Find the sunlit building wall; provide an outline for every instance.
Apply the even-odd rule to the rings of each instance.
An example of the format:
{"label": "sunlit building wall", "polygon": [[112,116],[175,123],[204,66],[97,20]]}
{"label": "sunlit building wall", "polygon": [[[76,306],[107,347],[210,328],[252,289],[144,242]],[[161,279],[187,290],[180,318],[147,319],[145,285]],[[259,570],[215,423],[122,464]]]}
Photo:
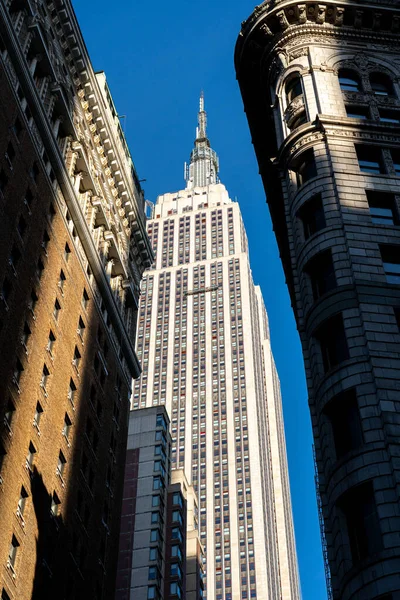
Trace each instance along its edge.
{"label": "sunlit building wall", "polygon": [[191,476],[199,501],[200,540],[205,550],[206,597],[210,600],[241,600],[246,598],[298,600],[299,590],[279,385],[270,348],[267,317],[259,288],[254,287],[249,261],[247,238],[238,203],[231,200],[226,189],[218,180],[218,159],[207,138],[204,102],[201,97],[198,127],[195,144],[186,173],[186,189],[157,198],[152,217],[148,222],[148,232],[156,258],[153,268],[145,273],[142,285],[137,335],[137,353],[144,372],[133,388],[132,409],[165,404],[171,420],[172,449],[171,462],[173,468],[183,468]]}

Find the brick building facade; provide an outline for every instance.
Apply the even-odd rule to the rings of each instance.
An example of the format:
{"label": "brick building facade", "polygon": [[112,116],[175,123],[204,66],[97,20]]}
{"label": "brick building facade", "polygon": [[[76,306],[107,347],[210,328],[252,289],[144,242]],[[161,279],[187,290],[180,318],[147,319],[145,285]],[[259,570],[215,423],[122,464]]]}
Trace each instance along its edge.
{"label": "brick building facade", "polygon": [[400,105],[399,2],[388,0],[370,3],[349,1],[327,4],[285,2],[263,2],[243,24],[235,55],[237,74],[290,292],[303,348],[314,437],[327,557],[327,577],[329,597],[339,600],[400,600],[400,506],[399,502],[400,374],[400,235],[399,231],[400,171]]}
{"label": "brick building facade", "polygon": [[152,255],[146,234],[143,196],[103,73],[94,75],[70,1],[39,2],[6,0],[0,4],[0,347],[2,359],[0,369],[0,593],[2,600],[57,598],[111,598],[114,590],[131,379],[140,373],[133,345],[140,280],[143,269],[151,263]]}

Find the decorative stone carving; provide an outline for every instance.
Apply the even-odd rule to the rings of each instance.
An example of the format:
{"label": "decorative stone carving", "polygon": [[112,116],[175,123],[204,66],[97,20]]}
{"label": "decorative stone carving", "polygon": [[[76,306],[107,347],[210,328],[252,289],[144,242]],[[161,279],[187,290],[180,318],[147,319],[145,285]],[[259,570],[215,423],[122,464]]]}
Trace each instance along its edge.
{"label": "decorative stone carving", "polygon": [[381,25],[381,19],[382,13],[376,12],[374,12],[373,15],[373,29],[375,30],[379,30]]}
{"label": "decorative stone carving", "polygon": [[367,69],[369,62],[367,57],[364,53],[360,52],[354,56],[354,62],[360,70],[364,70]]}
{"label": "decorative stone carving", "polygon": [[304,47],[290,53],[289,57],[291,61],[292,60],[299,58],[302,56],[308,56],[308,47]]}
{"label": "decorative stone carving", "polygon": [[272,31],[269,28],[266,22],[261,25],[260,30],[268,37],[272,37],[273,35]]}
{"label": "decorative stone carving", "polygon": [[299,96],[294,98],[292,102],[288,105],[285,111],[284,116],[286,122],[290,128],[294,119],[304,110],[304,100],[303,96]]}
{"label": "decorative stone carving", "polygon": [[364,11],[362,10],[356,10],[355,13],[354,23],[354,27],[359,28],[363,27],[362,26],[362,22]]}
{"label": "decorative stone carving", "polygon": [[337,26],[341,26],[343,25],[344,13],[345,9],[342,7],[336,7],[335,9],[334,24]]}
{"label": "decorative stone carving", "polygon": [[302,24],[306,22],[307,20],[306,4],[299,4],[298,7],[298,20],[299,24]]}
{"label": "decorative stone carving", "polygon": [[278,12],[277,11],[276,16],[283,31],[289,27],[289,23],[288,21],[284,10],[282,10]]}
{"label": "decorative stone carving", "polygon": [[318,5],[318,7],[316,17],[316,21],[318,24],[322,24],[325,22],[326,10],[326,5]]}

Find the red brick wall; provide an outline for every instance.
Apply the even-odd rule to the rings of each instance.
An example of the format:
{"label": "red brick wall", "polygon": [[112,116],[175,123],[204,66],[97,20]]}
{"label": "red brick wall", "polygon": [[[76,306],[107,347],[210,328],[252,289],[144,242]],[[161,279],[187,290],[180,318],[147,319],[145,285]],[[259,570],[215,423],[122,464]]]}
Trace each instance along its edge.
{"label": "red brick wall", "polygon": [[[11,598],[22,600],[50,597],[71,598],[112,598],[115,580],[120,512],[127,431],[128,385],[120,369],[119,361],[91,293],[86,275],[78,258],[64,218],[54,200],[51,186],[40,164],[23,116],[19,115],[23,128],[18,141],[12,129],[17,113],[16,100],[0,64],[0,167],[9,179],[4,191],[0,196],[0,290],[6,277],[12,288],[6,305],[0,301],[0,439],[6,453],[0,469],[0,595],[3,585]],[[103,348],[105,339],[109,348],[106,360],[108,374],[102,382],[93,367],[96,355]],[[14,534],[19,542],[14,576],[6,565],[10,543]],[[24,527],[15,514],[22,484],[28,493],[24,516]],[[35,475],[31,477],[24,465],[30,442],[36,447]],[[55,519],[50,517],[50,497],[55,491],[60,499],[60,516]],[[10,400],[15,408],[11,425],[12,435],[2,423]],[[17,358],[24,367],[18,388],[11,381]],[[62,433],[66,411],[72,422],[69,447]],[[32,425],[37,401],[43,406],[39,433]],[[62,482],[56,473],[60,449],[67,460]],[[77,387],[74,411],[68,396],[69,380],[72,376]],[[13,247],[18,249],[20,257],[15,274],[8,262]],[[11,139],[15,152],[12,171],[5,159],[5,152]],[[44,363],[50,372],[45,398],[40,382]],[[26,351],[20,342],[25,323],[31,328]],[[46,348],[51,328],[56,338],[52,358]],[[83,344],[76,331],[80,315],[86,326]],[[37,293],[38,301],[33,315],[28,306],[33,289]],[[56,323],[52,313],[56,297],[61,305],[60,317]],[[78,373],[72,364],[76,345],[81,355]],[[40,166],[36,183],[30,173],[34,161]],[[40,257],[44,267],[40,280],[34,275]],[[16,230],[22,216],[26,225],[24,235],[20,236]],[[29,211],[24,201],[28,187],[33,194]],[[90,297],[86,311],[81,304],[84,288]],[[62,294],[58,284],[61,268],[66,278]],[[63,257],[66,241],[72,250],[67,263]],[[45,229],[49,237],[46,250],[41,246]],[[82,472],[82,453],[86,454],[86,477]],[[51,203],[57,212],[52,221],[48,217]],[[111,489],[106,485],[108,468],[111,468]],[[96,402],[91,401],[92,385],[96,391]],[[105,502],[109,511],[103,524]],[[115,442],[114,453],[109,451],[113,438]],[[118,376],[122,384],[117,392]],[[86,436],[88,419],[91,425]],[[102,334],[99,342],[99,326]]]}

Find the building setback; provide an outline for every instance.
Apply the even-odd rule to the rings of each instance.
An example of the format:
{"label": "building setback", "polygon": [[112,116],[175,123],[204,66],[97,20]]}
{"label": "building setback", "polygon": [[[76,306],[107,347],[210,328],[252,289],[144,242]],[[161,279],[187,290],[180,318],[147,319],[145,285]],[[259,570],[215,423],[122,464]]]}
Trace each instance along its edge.
{"label": "building setback", "polygon": [[158,197],[147,230],[156,256],[154,266],[145,273],[142,286],[137,336],[137,352],[143,371],[141,379],[134,383],[132,409],[165,404],[171,420],[172,449],[171,462],[173,468],[182,469],[191,476],[199,501],[200,540],[205,552],[206,597],[210,600],[240,600],[245,598],[298,600],[299,589],[279,385],[269,343],[268,321],[260,290],[254,286],[250,268],[246,235],[238,204],[230,199],[225,188],[218,180],[218,157],[211,147],[206,132],[206,117],[203,96],[200,101],[199,122],[195,144],[186,173],[186,189]]}
{"label": "building setback", "polygon": [[308,385],[322,512],[329,598],[336,600],[400,600],[400,505],[399,501],[400,377],[400,204],[400,102],[399,3],[388,0],[367,3],[347,1],[334,4],[283,2],[263,2],[243,24],[235,55],[236,70],[283,263],[302,344]]}
{"label": "building setback", "polygon": [[3,600],[113,598],[131,381],[141,371],[133,346],[141,272],[152,263],[152,253],[146,233],[143,196],[103,73],[94,74],[70,1],[41,2],[4,0],[0,5],[0,354],[0,595]]}

